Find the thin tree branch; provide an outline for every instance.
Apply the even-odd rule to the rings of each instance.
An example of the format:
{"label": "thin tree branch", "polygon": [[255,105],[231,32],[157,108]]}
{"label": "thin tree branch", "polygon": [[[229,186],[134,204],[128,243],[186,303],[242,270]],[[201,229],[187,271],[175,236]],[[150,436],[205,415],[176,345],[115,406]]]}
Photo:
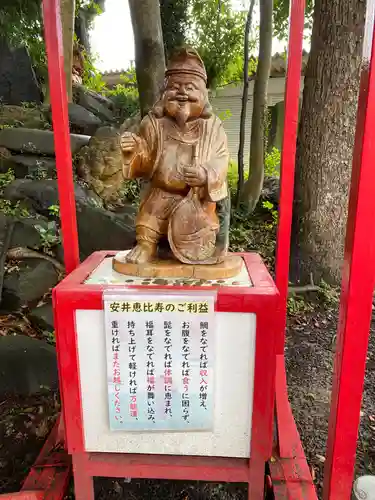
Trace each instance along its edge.
{"label": "thin tree branch", "polygon": [[255,3],[255,0],[251,0],[249,8],[245,27],[244,50],[243,82],[243,90],[240,123],[239,150],[238,148],[238,180],[236,198],[236,208],[239,209],[240,199],[240,193],[242,189],[244,181],[244,149],[246,126],[246,117],[248,97],[249,79],[248,71],[249,65],[249,39],[252,22],[253,11]]}

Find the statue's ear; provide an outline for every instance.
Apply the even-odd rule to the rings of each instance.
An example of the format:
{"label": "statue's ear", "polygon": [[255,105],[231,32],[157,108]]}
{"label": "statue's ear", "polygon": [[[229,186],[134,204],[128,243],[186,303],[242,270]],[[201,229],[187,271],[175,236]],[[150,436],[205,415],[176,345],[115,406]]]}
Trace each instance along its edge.
{"label": "statue's ear", "polygon": [[212,106],[211,105],[207,99],[207,101],[205,105],[201,114],[201,118],[206,119],[210,118],[212,116],[213,112]]}

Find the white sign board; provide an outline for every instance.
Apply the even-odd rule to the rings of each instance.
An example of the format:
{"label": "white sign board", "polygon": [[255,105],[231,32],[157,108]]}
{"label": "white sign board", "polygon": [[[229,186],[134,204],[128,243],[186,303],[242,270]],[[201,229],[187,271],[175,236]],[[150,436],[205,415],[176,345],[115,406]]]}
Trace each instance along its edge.
{"label": "white sign board", "polygon": [[122,294],[114,290],[104,292],[103,297],[104,302],[108,387],[109,419],[111,430],[143,431],[174,431],[213,430],[214,337],[214,311],[215,295],[207,293],[203,295],[190,293],[175,295],[171,294],[165,295],[130,291]]}

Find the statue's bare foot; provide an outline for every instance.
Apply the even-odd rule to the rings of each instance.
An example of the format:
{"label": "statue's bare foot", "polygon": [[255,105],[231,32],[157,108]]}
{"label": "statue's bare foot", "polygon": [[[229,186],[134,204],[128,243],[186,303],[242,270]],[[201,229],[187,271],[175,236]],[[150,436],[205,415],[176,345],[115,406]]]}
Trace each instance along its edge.
{"label": "statue's bare foot", "polygon": [[155,257],[156,253],[156,245],[146,242],[140,242],[127,254],[126,259],[127,262],[136,263],[136,264],[145,263],[151,261]]}

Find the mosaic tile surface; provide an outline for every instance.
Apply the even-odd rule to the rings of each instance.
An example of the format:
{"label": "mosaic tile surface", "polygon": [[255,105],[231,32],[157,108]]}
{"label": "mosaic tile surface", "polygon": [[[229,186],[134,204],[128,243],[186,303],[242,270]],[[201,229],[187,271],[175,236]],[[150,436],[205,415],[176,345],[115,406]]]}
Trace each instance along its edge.
{"label": "mosaic tile surface", "polygon": [[216,286],[225,286],[242,287],[253,286],[244,263],[241,270],[237,276],[228,279],[208,280],[177,278],[145,278],[134,276],[129,276],[118,273],[112,269],[112,257],[107,257],[102,262],[85,281],[85,284],[94,284],[129,285],[141,285],[145,286],[160,285],[173,287],[174,286],[201,286],[205,287]]}

